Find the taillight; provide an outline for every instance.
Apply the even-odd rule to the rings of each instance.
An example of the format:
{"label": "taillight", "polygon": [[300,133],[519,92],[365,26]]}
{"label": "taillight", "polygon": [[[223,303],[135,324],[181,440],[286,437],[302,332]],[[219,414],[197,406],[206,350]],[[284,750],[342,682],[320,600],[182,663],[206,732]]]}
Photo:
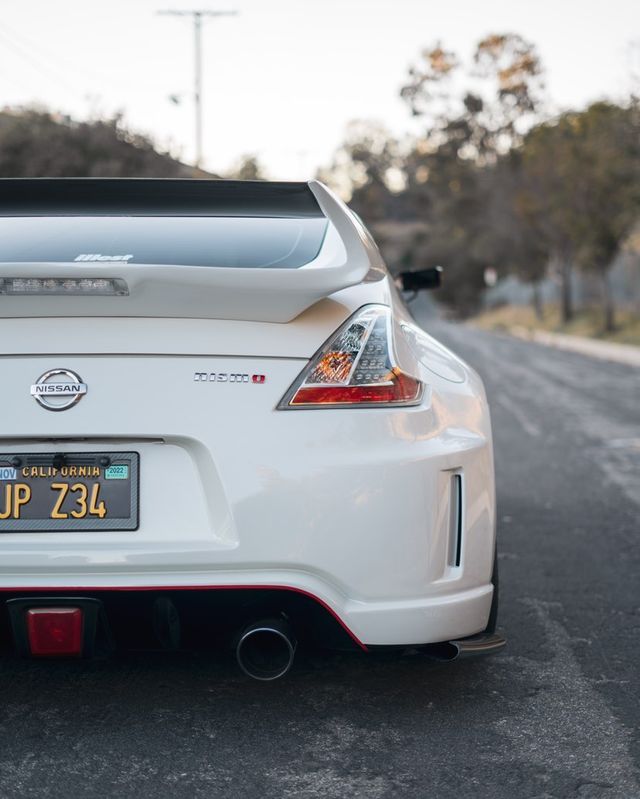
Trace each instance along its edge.
{"label": "taillight", "polygon": [[327,341],[306,367],[284,397],[278,407],[284,409],[336,406],[340,407],[357,405],[366,407],[417,404],[422,397],[423,383],[402,371],[395,361],[391,344],[391,313],[389,308],[382,306],[368,306],[355,314]]}

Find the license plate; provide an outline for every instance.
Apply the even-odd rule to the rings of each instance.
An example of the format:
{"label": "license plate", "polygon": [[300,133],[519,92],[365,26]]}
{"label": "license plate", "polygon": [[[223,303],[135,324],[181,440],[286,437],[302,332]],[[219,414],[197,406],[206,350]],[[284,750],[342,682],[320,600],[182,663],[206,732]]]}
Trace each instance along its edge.
{"label": "license plate", "polygon": [[0,532],[39,532],[132,530],[138,529],[139,503],[139,454],[134,452],[104,452],[66,453],[0,453]]}

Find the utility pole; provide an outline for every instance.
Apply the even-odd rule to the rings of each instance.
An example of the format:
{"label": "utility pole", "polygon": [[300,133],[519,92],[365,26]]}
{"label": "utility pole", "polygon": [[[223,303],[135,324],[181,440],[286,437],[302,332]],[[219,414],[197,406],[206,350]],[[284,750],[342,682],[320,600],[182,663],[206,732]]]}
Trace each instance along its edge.
{"label": "utility pole", "polygon": [[238,12],[234,10],[228,11],[223,11],[203,9],[189,10],[171,10],[157,11],[159,15],[186,17],[192,17],[194,26],[194,54],[195,58],[194,67],[195,141],[195,166],[200,167],[202,159],[202,46],[201,35],[203,18],[212,17],[235,16]]}

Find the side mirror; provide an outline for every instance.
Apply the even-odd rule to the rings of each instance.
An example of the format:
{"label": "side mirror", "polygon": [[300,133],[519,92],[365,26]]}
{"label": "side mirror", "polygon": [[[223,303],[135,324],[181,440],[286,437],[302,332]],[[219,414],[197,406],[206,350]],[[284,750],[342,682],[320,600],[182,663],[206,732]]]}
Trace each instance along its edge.
{"label": "side mirror", "polygon": [[440,287],[441,283],[441,276],[444,269],[440,266],[436,266],[427,269],[400,273],[399,277],[401,282],[402,289],[406,291],[414,291],[434,289]]}

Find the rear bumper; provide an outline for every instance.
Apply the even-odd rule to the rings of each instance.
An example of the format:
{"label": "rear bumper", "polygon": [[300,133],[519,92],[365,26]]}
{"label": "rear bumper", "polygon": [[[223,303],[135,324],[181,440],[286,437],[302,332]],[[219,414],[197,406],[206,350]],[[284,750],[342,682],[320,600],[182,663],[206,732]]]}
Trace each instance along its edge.
{"label": "rear bumper", "polygon": [[[187,474],[189,441],[183,448],[165,444],[141,446],[141,529],[132,532],[50,533],[4,533],[0,538],[0,591],[167,590],[275,588],[312,596],[335,616],[359,643],[369,646],[417,645],[463,638],[486,630],[493,592],[491,578],[495,545],[495,512],[490,439],[457,431],[422,440],[404,427],[395,458],[384,430],[379,433],[380,451],[361,443],[353,447],[304,444],[313,457],[296,456],[297,471],[286,480],[276,468],[256,465],[249,469],[247,458],[237,458],[232,467],[239,472],[225,484],[211,477],[202,493],[213,509],[210,523],[193,515],[196,504],[174,501],[166,464],[180,453]],[[454,476],[460,476],[464,500],[461,515],[453,501]],[[389,416],[388,421],[417,424],[423,412]],[[251,490],[252,473],[263,481],[260,490]],[[277,455],[275,444],[262,463]]]}
{"label": "rear bumper", "polygon": [[[73,412],[73,439],[69,438],[69,421],[24,402],[17,391],[6,417],[22,418],[20,436],[5,440],[0,453],[33,452],[136,451],[140,458],[139,528],[135,531],[19,533],[0,529],[0,590],[16,594],[32,591],[170,590],[272,588],[307,594],[325,607],[365,646],[409,646],[464,638],[486,630],[493,591],[491,577],[495,547],[495,501],[490,422],[481,384],[471,374],[464,384],[429,377],[429,390],[420,406],[371,410],[277,412],[273,410],[302,367],[298,360],[269,360],[269,380],[260,386],[260,408],[249,392],[236,391],[237,385],[194,382],[194,370],[231,370],[231,359],[186,357],[161,362],[170,379],[163,381],[161,402],[149,401],[147,386],[157,379],[158,358],[72,358],[65,363],[91,383],[95,404],[81,403]],[[33,359],[27,372],[24,360],[16,361],[16,386],[51,365],[49,358]],[[242,368],[258,373],[265,370],[264,360],[247,358]],[[125,404],[116,387],[124,381],[133,393]]]}
{"label": "rear bumper", "polygon": [[460,592],[436,596],[388,601],[364,601],[347,598],[310,575],[296,575],[297,580],[292,580],[292,575],[235,574],[218,576],[216,584],[211,583],[211,574],[191,575],[188,582],[175,583],[175,575],[127,575],[120,578],[94,577],[91,581],[58,577],[45,580],[4,578],[0,592],[9,595],[36,592],[83,592],[88,593],[103,592],[264,591],[299,594],[308,597],[327,611],[362,650],[372,646],[408,646],[432,643],[467,637],[480,632],[486,628],[493,591],[491,584]]}

